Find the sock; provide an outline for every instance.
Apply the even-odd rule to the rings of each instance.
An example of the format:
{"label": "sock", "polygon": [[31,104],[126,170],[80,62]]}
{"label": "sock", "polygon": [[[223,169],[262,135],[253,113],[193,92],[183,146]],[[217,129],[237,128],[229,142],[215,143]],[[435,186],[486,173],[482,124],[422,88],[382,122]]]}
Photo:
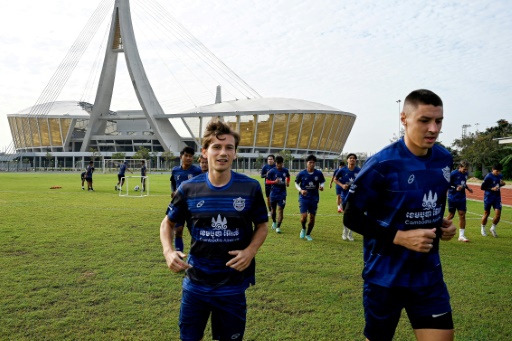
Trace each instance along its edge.
{"label": "sock", "polygon": [[491,229],[495,230],[496,229],[496,225],[494,224],[492,224]]}
{"label": "sock", "polygon": [[459,229],[459,238],[461,237],[465,237],[465,229]]}
{"label": "sock", "polygon": [[277,227],[280,227],[282,222],[278,222]]}
{"label": "sock", "polygon": [[175,240],[175,249],[178,251],[182,251],[183,253],[184,246],[183,239],[179,237],[176,237]]}
{"label": "sock", "polygon": [[307,235],[310,235],[312,231],[314,226],[312,225],[310,225],[308,226]]}
{"label": "sock", "polygon": [[302,228],[304,231],[306,228],[306,224],[304,221],[302,224],[301,222]]}

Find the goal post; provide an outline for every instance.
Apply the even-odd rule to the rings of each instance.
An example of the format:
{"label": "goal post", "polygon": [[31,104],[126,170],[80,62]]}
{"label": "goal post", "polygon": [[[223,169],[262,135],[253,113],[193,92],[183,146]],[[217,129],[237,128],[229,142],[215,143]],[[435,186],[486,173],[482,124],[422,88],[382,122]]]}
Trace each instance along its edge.
{"label": "goal post", "polygon": [[117,174],[119,170],[119,166],[126,161],[128,169],[135,174],[140,174],[141,162],[145,161],[146,170],[147,174],[150,170],[150,165],[148,160],[142,159],[103,159],[103,174],[109,173],[113,174]]}
{"label": "goal post", "polygon": [[122,187],[118,189],[119,195],[121,197],[140,197],[149,196],[150,192],[150,185],[149,176],[132,175],[134,176],[126,176],[120,179],[125,182]]}

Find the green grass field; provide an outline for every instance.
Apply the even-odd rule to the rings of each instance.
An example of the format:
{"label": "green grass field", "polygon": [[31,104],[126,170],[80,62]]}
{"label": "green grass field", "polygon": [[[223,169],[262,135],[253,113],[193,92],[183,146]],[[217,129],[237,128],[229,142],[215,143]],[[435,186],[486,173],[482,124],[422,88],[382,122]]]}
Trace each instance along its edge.
{"label": "green grass field", "polygon": [[[79,174],[49,173],[33,173],[19,174],[1,173],[0,178],[0,340],[179,340],[178,318],[182,275],[171,273],[166,267],[159,239],[159,226],[170,199],[169,175],[150,174],[150,197],[119,197],[114,190],[116,175],[94,174],[95,192],[81,191]],[[357,234],[353,243],[341,241],[341,215],[336,212],[334,189],[323,191],[312,243],[299,239],[300,224],[295,189],[291,187],[281,234],[270,233],[257,258],[257,285],[247,291],[249,309],[245,340],[364,340],[362,333],[364,321],[361,299],[362,237]],[[466,235],[472,243],[462,243],[455,240],[441,243],[441,253],[446,281],[452,297],[457,340],[512,340],[511,314],[512,310],[512,208],[504,207],[498,230],[499,238],[479,236],[479,220],[483,210],[481,202],[468,202],[468,224]],[[404,314],[397,330],[395,340],[414,340],[413,333]],[[208,327],[204,340],[211,339]],[[186,248],[190,245],[187,233]],[[60,185],[62,189],[49,189]]]}

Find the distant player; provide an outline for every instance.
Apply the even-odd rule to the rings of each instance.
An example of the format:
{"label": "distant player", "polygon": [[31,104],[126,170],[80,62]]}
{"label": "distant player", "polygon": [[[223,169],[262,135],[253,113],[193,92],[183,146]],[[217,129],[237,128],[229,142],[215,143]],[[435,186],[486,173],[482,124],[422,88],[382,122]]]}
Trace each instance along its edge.
{"label": "distant player", "polygon": [[[301,171],[297,176],[294,184],[299,192],[299,205],[301,217],[301,222],[302,228],[300,234],[300,238],[308,241],[312,241],[311,233],[314,227],[316,214],[319,200],[319,191],[323,191],[325,182],[324,174],[319,170],[314,168],[317,159],[314,155],[310,155],[306,158],[307,168]],[[306,227],[308,212],[309,214],[309,221],[306,232]]]}
{"label": "distant player", "polygon": [[[342,187],[336,183],[335,184],[336,195],[337,205],[337,210],[339,214],[343,211],[342,206],[342,201],[341,197]],[[337,177],[338,172],[344,167],[344,162],[340,160],[338,168],[335,170],[331,179],[330,186],[328,187],[332,188],[332,185],[334,181]]]}
{"label": "distant player", "polygon": [[[335,181],[337,185],[341,187],[342,191],[341,192],[342,206],[344,210],[344,208],[351,184],[353,183],[356,177],[360,170],[360,168],[356,166],[357,157],[355,153],[350,153],[347,157],[347,166],[342,168],[337,174]],[[354,241],[352,231],[345,226],[343,226],[342,240]]]}
{"label": "distant player", "polygon": [[[195,150],[191,147],[187,146],[181,150],[180,155],[181,165],[173,167],[170,179],[172,192],[171,194],[171,198],[175,197],[176,192],[179,187],[183,182],[192,178],[202,173],[201,169],[193,164]],[[182,252],[184,251],[183,234],[184,225],[178,222],[175,226],[174,230],[175,236],[174,234],[175,249]]]}
{"label": "distant player", "polygon": [[85,179],[86,171],[83,171],[81,174],[81,182],[82,190],[84,190]]}
{"label": "distant player", "polygon": [[115,186],[115,190],[117,190],[121,191],[125,181],[125,174],[127,170],[133,174],[133,172],[127,167],[128,163],[129,162],[125,161],[119,166],[118,177],[118,181],[116,185]]}
{"label": "distant player", "polygon": [[505,186],[505,182],[503,180],[503,175],[501,174],[502,168],[502,164],[497,164],[492,168],[492,172],[486,175],[480,189],[485,190],[484,197],[484,214],[481,223],[481,232],[482,236],[487,236],[485,225],[490,214],[491,207],[494,208],[495,213],[490,230],[491,234],[496,238],[497,237],[496,228],[500,220],[502,207],[501,200],[501,194],[500,187]]}
{"label": "distant player", "polygon": [[[267,175],[267,174],[271,169],[275,167],[275,157],[272,153],[267,156],[267,164],[266,164],[262,167],[261,174],[261,178],[262,178],[266,179]],[[269,210],[269,216],[271,215],[272,211],[271,212],[270,197],[269,199],[271,189],[271,185],[265,185],[265,194],[267,202],[268,212]]]}
{"label": "distant player", "polygon": [[[283,167],[284,160],[282,156],[275,157],[276,167],[271,169],[267,174],[265,185],[271,185],[270,199],[271,209],[272,209],[271,214],[273,222],[272,227],[277,233],[281,233],[281,226],[283,219],[283,213],[286,203],[287,192],[286,187],[289,187],[290,179],[290,175],[288,169]],[[277,216],[277,222],[276,219],[276,214]]]}
{"label": "distant player", "polygon": [[205,157],[201,154],[198,159],[199,164],[202,171],[204,173],[208,172],[208,161],[206,157]]}
{"label": "distant player", "polygon": [[141,160],[141,191],[145,191],[147,169],[145,164],[145,160]]}
{"label": "distant player", "polygon": [[465,236],[466,217],[465,217],[467,209],[466,202],[466,195],[465,191],[467,190],[471,193],[473,193],[472,189],[467,186],[468,172],[468,162],[463,160],[459,164],[458,169],[451,172],[450,177],[450,187],[448,193],[448,209],[449,213],[446,219],[452,220],[456,211],[458,211],[459,221],[459,236],[458,240],[464,242],[470,242]]}
{"label": "distant player", "polygon": [[93,173],[95,169],[93,165],[94,165],[94,161],[93,163],[92,159],[89,163],[89,165],[86,170],[85,175],[85,180],[87,183],[88,187],[88,191],[94,191],[93,186],[93,178],[92,180]]}

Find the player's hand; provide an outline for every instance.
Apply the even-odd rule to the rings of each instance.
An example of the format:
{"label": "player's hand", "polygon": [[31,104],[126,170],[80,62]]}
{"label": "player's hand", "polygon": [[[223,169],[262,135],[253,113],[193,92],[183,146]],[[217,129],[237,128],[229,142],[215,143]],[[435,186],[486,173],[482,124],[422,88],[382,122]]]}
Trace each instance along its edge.
{"label": "player's hand", "polygon": [[171,251],[169,252],[164,254],[168,267],[170,270],[176,273],[180,272],[192,267],[192,266],[185,262],[184,259],[188,256],[180,251]]}
{"label": "player's hand", "polygon": [[300,193],[301,195],[306,196],[307,194],[307,190],[301,190]]}
{"label": "player's hand", "polygon": [[441,236],[441,240],[447,241],[453,238],[456,234],[456,227],[453,223],[452,220],[450,220],[443,218],[443,222],[441,228],[442,233]]}
{"label": "player's hand", "polygon": [[473,193],[473,190],[469,187],[467,187],[468,191],[471,193]]}
{"label": "player's hand", "polygon": [[319,190],[322,191],[324,190],[324,187],[323,186],[319,186]]}
{"label": "player's hand", "polygon": [[457,186],[456,190],[459,191],[460,191],[464,188],[463,187],[459,185],[460,186]]}
{"label": "player's hand", "polygon": [[332,183],[331,181],[329,188],[332,188]]}
{"label": "player's hand", "polygon": [[242,271],[246,269],[251,263],[254,257],[255,257],[255,253],[254,253],[247,249],[243,249],[245,250],[236,250],[227,252],[231,255],[232,255],[236,256],[226,263],[226,266],[230,267],[238,271]]}
{"label": "player's hand", "polygon": [[435,228],[430,229],[416,229],[404,231],[399,230],[395,236],[393,243],[399,245],[416,252],[428,253],[433,247],[433,242],[436,237]]}

